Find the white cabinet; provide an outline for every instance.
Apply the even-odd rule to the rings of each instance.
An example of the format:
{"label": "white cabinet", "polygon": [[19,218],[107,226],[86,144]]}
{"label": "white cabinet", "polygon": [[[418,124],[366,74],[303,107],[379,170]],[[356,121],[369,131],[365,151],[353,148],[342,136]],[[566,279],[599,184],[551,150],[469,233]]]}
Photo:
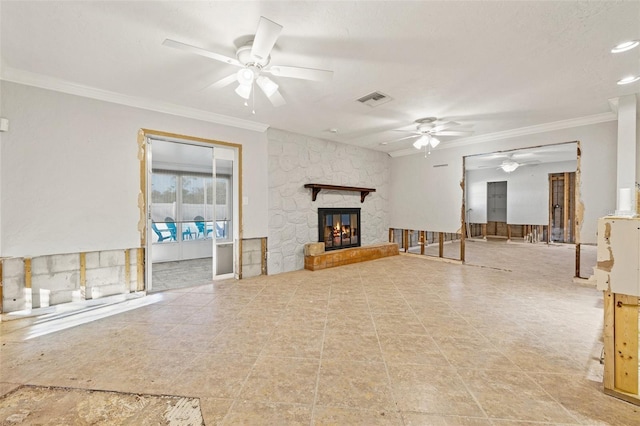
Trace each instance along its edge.
{"label": "white cabinet", "polygon": [[598,289],[604,291],[609,290],[613,293],[636,296],[640,296],[640,218],[614,217],[599,218],[598,225],[597,264],[596,275]]}

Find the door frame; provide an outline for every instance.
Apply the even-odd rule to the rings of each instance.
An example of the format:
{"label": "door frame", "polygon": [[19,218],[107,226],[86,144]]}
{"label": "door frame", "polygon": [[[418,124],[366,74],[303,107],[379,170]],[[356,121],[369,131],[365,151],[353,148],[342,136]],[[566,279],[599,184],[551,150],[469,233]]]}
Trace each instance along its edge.
{"label": "door frame", "polygon": [[234,182],[237,182],[237,187],[233,186],[234,200],[234,217],[237,217],[237,222],[233,228],[234,254],[234,278],[241,279],[242,275],[241,254],[243,206],[242,199],[242,145],[240,144],[173,133],[144,128],[139,130],[137,139],[138,149],[138,158],[140,166],[140,191],[138,195],[138,202],[139,214],[138,229],[140,236],[140,246],[144,251],[145,264],[144,287],[137,289],[148,291],[151,283],[151,259],[150,252],[147,248],[151,241],[147,238],[148,220],[150,213],[150,208],[148,187],[150,183],[147,178],[150,172],[151,165],[151,152],[147,148],[147,138],[162,139],[177,142],[194,142],[211,145],[213,148],[218,147],[230,148],[235,150],[237,163],[237,179],[234,175]]}

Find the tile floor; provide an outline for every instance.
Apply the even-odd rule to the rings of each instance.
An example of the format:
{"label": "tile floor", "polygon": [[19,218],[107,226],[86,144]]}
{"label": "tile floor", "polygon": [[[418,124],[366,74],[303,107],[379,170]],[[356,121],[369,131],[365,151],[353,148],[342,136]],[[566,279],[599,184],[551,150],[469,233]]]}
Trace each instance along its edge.
{"label": "tile floor", "polygon": [[640,425],[640,408],[602,394],[600,359],[603,297],[591,286],[572,283],[574,251],[568,246],[476,242],[468,244],[467,259],[478,266],[452,264],[409,254],[315,272],[303,271],[239,281],[230,280],[154,294],[158,302],[68,329],[29,339],[30,323],[24,320],[1,323],[0,395],[24,384],[199,397],[206,424],[326,425],[540,425],[545,424]]}

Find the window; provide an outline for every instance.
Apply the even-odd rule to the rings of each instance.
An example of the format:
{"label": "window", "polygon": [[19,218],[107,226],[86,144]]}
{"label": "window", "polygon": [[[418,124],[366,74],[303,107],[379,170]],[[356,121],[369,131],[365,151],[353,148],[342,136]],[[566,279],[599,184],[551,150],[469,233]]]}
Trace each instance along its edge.
{"label": "window", "polygon": [[214,213],[213,194],[213,179],[209,174],[189,172],[179,172],[154,170],[152,177],[151,211],[153,235],[153,243],[168,243],[182,241],[194,241],[214,238],[228,241],[231,237],[231,217],[230,176],[220,176],[216,178],[216,200]]}

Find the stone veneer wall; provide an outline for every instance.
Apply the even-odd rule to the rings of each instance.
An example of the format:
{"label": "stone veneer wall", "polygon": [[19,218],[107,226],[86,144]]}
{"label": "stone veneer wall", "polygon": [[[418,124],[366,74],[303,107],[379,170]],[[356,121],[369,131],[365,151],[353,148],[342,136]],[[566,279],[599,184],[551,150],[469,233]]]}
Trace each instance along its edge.
{"label": "stone veneer wall", "polygon": [[[386,242],[388,238],[388,233],[390,157],[385,153],[273,129],[268,129],[269,175],[269,209],[268,254],[267,265],[269,275],[304,269],[304,244],[317,241],[317,208],[322,207],[361,207],[361,230],[362,246]],[[308,183],[314,183],[375,188],[376,192],[369,194],[363,203],[360,202],[360,193],[322,190],[314,203],[311,199],[311,190],[303,187]]]}

